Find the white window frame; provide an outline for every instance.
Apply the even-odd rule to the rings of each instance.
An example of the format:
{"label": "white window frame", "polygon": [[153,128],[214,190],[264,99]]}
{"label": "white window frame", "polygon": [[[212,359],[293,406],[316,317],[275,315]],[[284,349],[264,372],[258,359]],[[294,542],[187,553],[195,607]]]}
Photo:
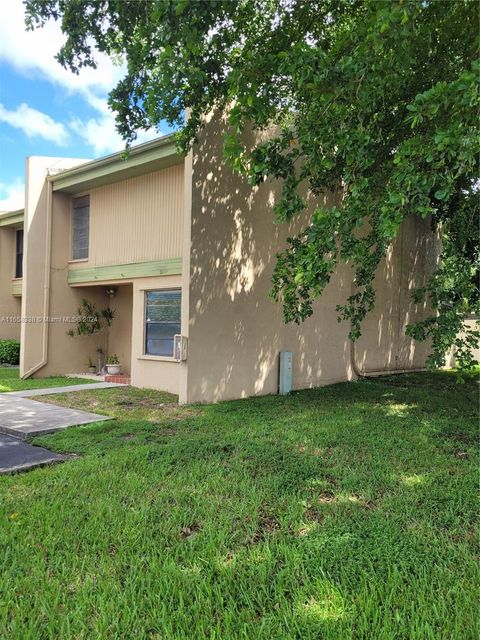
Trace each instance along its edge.
{"label": "white window frame", "polygon": [[[88,194],[86,194],[72,199],[71,224],[71,258],[70,262],[75,262],[88,261],[89,257],[90,235],[90,198]],[[87,220],[87,236],[86,255],[79,257],[75,257],[75,211],[78,209],[83,209],[88,207]],[[82,207],[79,203],[83,201]]]}
{"label": "white window frame", "polygon": [[154,292],[166,293],[169,292],[178,292],[180,295],[180,316],[178,324],[181,326],[181,313],[182,291],[182,287],[171,287],[167,288],[155,288],[143,290],[144,299],[143,320],[143,336],[142,355],[142,359],[165,360],[176,362],[175,356],[175,335],[179,332],[175,331],[172,335],[173,347],[171,356],[148,353],[147,350],[147,304],[148,294]]}

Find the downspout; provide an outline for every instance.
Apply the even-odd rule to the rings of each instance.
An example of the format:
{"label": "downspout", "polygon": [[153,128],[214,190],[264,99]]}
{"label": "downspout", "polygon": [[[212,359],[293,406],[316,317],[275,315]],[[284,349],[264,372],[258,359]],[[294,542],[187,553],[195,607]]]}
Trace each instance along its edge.
{"label": "downspout", "polygon": [[[373,370],[361,370],[356,361],[355,341],[350,340],[350,361],[354,374],[359,378],[376,377],[397,374],[421,372],[427,371],[425,368],[389,369]],[[402,228],[401,243],[400,268],[401,273],[403,269],[403,230]],[[351,286],[351,294],[353,295],[355,291],[354,280],[352,277]],[[400,333],[400,307],[397,324],[397,332]]]}
{"label": "downspout", "polygon": [[356,361],[355,346],[355,342],[351,340],[350,343],[350,361],[354,374],[359,378],[376,377],[396,374],[409,373],[422,372],[426,371],[426,368],[391,369],[373,370],[361,370]]}
{"label": "downspout", "polygon": [[48,321],[50,304],[50,286],[51,272],[50,268],[51,260],[51,231],[52,209],[52,184],[50,180],[46,180],[47,195],[46,206],[46,220],[45,253],[44,279],[43,320],[42,347],[42,358],[40,362],[28,370],[22,377],[22,379],[27,379],[47,364],[48,360],[47,354],[48,352],[48,341],[49,325]]}

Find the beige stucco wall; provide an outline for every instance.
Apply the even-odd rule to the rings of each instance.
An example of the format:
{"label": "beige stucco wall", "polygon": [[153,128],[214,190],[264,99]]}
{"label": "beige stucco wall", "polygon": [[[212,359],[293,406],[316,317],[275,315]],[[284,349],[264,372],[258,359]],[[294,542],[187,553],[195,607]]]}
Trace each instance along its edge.
{"label": "beige stucco wall", "polygon": [[[55,318],[75,316],[83,298],[87,299],[101,309],[109,305],[109,300],[105,292],[105,288],[87,287],[71,288],[67,282],[68,263],[70,247],[67,241],[70,231],[70,197],[62,194],[53,194],[52,203],[50,282],[50,292],[48,316]],[[70,337],[66,332],[76,325],[64,321],[47,323],[48,336],[47,363],[36,373],[38,377],[76,372],[86,372],[89,357],[96,361],[97,356],[96,351],[97,347],[105,348],[105,335]],[[26,324],[25,329],[29,339],[25,346],[25,358],[30,357],[28,365],[32,366],[35,362],[32,357],[32,353],[38,358],[35,347],[37,346],[31,333],[38,330],[37,325]],[[26,315],[36,315],[29,310],[33,307],[32,294],[27,293],[28,299],[26,306],[30,312]],[[29,238],[29,253],[32,244],[37,245]],[[30,268],[31,255],[26,262]],[[41,305],[39,305],[37,316],[41,314]],[[27,273],[27,282],[31,277],[31,273]],[[35,275],[39,277],[40,270]]]}
{"label": "beige stucco wall", "polygon": [[180,370],[180,364],[172,359],[144,355],[145,291],[153,289],[162,289],[181,288],[182,282],[181,276],[160,276],[162,277],[134,279],[133,284],[132,344],[131,375],[134,386],[164,390],[175,394],[179,394]]}
{"label": "beige stucco wall", "polygon": [[[111,305],[117,313],[107,335],[71,337],[66,332],[75,325],[59,322],[23,324],[24,341],[21,360],[21,374],[39,367],[33,375],[40,377],[86,371],[88,358],[95,360],[98,346],[118,355],[124,372],[131,373],[133,384],[178,393],[180,365],[172,360],[144,357],[144,292],[148,289],[181,287],[181,276],[164,276],[90,283],[80,286],[69,286],[67,279],[71,261],[71,195],[51,191],[45,176],[52,159],[35,157],[28,162],[28,204],[26,219],[30,232],[26,244],[24,277],[28,292],[24,305],[24,315],[57,317],[74,316],[83,297],[92,302],[100,309]],[[175,166],[164,170],[91,191],[90,243],[89,255],[94,258],[87,263],[74,262],[75,267],[126,263],[134,261],[145,261],[182,256],[182,234],[184,210],[183,201],[183,167]],[[117,291],[113,299],[107,296],[106,288],[115,287]],[[47,281],[49,285],[48,305],[44,294]],[[45,268],[50,255],[49,268]],[[48,213],[50,207],[51,213],[50,223]]]}
{"label": "beige stucco wall", "polygon": [[[192,174],[188,324],[189,347],[187,372],[183,373],[180,399],[184,402],[206,402],[278,392],[278,354],[280,350],[293,350],[293,386],[295,390],[354,378],[347,324],[337,322],[336,305],[350,295],[352,284],[351,268],[340,267],[321,297],[315,304],[313,316],[299,326],[283,324],[282,307],[268,298],[276,252],[284,247],[286,238],[295,229],[273,223],[273,204],[278,192],[278,185],[264,184],[253,190],[246,181],[226,166],[222,158],[222,136],[217,124],[209,123],[192,155]],[[409,341],[399,337],[399,330],[414,310],[406,300],[410,284],[410,275],[413,264],[419,265],[426,248],[421,237],[428,229],[408,226],[401,259],[397,247],[385,268],[394,274],[390,282],[377,281],[380,289],[378,314],[368,319],[363,327],[366,334],[356,356],[370,367],[390,365],[391,361],[403,366],[421,366],[424,354],[412,349]],[[402,308],[400,324],[398,318],[398,305]],[[403,270],[398,271],[398,261],[403,261]],[[305,219],[296,223],[297,227],[305,223]]]}
{"label": "beige stucco wall", "polygon": [[[471,316],[471,317],[465,320],[465,324],[468,330],[480,331],[480,317]],[[456,353],[456,349],[454,346],[447,355],[446,358],[445,368],[455,368],[457,365],[455,353]],[[480,348],[478,348],[473,350],[473,356],[476,362],[480,365]],[[460,337],[465,337],[465,333],[461,332]]]}
{"label": "beige stucco wall", "polygon": [[8,227],[0,227],[0,339],[20,339],[20,331],[21,327],[20,323],[8,322],[4,319],[12,317],[19,317],[21,313],[21,298],[17,296],[12,296],[12,281],[14,274],[16,243],[16,229]]}
{"label": "beige stucco wall", "polygon": [[33,370],[46,359],[46,348],[48,337],[48,329],[42,319],[46,315],[47,307],[46,297],[48,293],[46,266],[47,256],[50,252],[49,247],[48,219],[47,212],[51,192],[46,182],[46,175],[49,163],[47,158],[32,157],[27,159],[26,166],[26,189],[24,223],[24,260],[22,302],[22,317],[40,318],[40,322],[22,322],[21,337],[20,374],[24,375]]}
{"label": "beige stucco wall", "polygon": [[[73,339],[66,334],[73,325],[63,322],[48,322],[49,318],[74,315],[85,291],[69,287],[66,281],[70,248],[68,240],[70,227],[70,198],[62,194],[52,194],[50,184],[46,178],[50,170],[66,169],[82,162],[80,159],[31,157],[27,159],[26,182],[24,261],[22,309],[22,317],[31,321],[21,323],[21,340],[20,375],[36,374],[41,377],[74,371],[85,371],[88,356],[95,357],[96,338],[85,337]],[[93,296],[93,301],[99,305],[104,303],[105,296],[103,292]]]}
{"label": "beige stucco wall", "polygon": [[132,342],[132,318],[133,296],[133,285],[129,283],[116,286],[116,293],[114,297],[107,300],[106,306],[110,306],[114,311],[114,318],[108,332],[108,353],[117,355],[121,364],[123,373],[130,374],[131,370]]}
{"label": "beige stucco wall", "polygon": [[[465,323],[469,330],[473,330],[478,331],[480,330],[480,317],[472,317],[467,319]],[[480,347],[473,350],[473,356],[477,363],[480,364]]]}
{"label": "beige stucco wall", "polygon": [[437,234],[432,231],[430,218],[423,220],[412,216],[404,221],[397,239],[380,266],[375,279],[376,299],[375,308],[367,317],[362,327],[362,337],[354,344],[355,358],[358,369],[364,373],[379,371],[391,371],[423,367],[430,348],[429,340],[422,343],[411,339],[405,333],[406,326],[414,321],[431,314],[431,310],[424,304],[415,304],[412,298],[414,289],[425,285],[428,277],[437,265],[440,245]]}
{"label": "beige stucco wall", "polygon": [[90,226],[89,255],[88,260],[73,263],[74,268],[82,268],[149,261],[170,258],[176,258],[182,256],[183,228],[183,164],[173,166],[156,172],[92,189],[89,193],[90,197]]}
{"label": "beige stucco wall", "polygon": [[[115,311],[115,316],[108,333],[93,337],[78,337],[72,338],[65,333],[69,326],[57,325],[49,325],[49,336],[48,364],[35,375],[42,376],[86,371],[88,356],[96,361],[96,347],[100,346],[110,354],[118,354],[123,373],[130,374],[133,386],[165,390],[175,394],[179,393],[179,364],[171,359],[144,356],[145,291],[152,289],[167,289],[181,287],[181,276],[162,276],[153,278],[140,278],[127,281],[116,281],[108,284],[117,289],[116,295],[110,299],[106,294],[106,285],[78,287],[70,287],[63,276],[52,282],[52,309],[60,316],[58,309],[75,309],[82,297],[94,302],[98,308],[112,307]],[[61,233],[59,224],[57,230]]]}
{"label": "beige stucco wall", "polygon": [[[72,316],[84,296],[101,308],[110,305],[117,311],[109,336],[108,352],[117,354],[135,386],[162,389],[179,394],[181,402],[205,402],[277,392],[279,350],[293,350],[293,386],[297,389],[351,379],[355,376],[347,323],[337,323],[336,305],[352,292],[352,270],[344,266],[338,269],[321,298],[315,303],[313,316],[299,326],[283,324],[282,307],[268,298],[276,252],[284,247],[286,237],[305,225],[307,219],[298,220],[292,226],[274,224],[273,206],[280,185],[264,184],[252,190],[245,180],[226,166],[222,154],[222,135],[215,124],[210,124],[196,147],[183,164],[90,191],[90,236],[89,261],[71,263],[71,196],[50,190],[44,174],[52,159],[29,159],[27,176],[26,241],[22,316]],[[402,234],[379,272],[377,309],[363,325],[363,336],[355,348],[357,366],[366,370],[422,367],[426,348],[415,344],[403,336],[404,325],[422,311],[409,300],[412,288],[420,283],[436,259],[435,240],[427,224],[413,220],[405,223]],[[94,360],[96,347],[105,344],[104,338],[92,337],[70,338],[66,323],[36,323],[22,325],[21,374],[37,369],[38,376],[85,371],[89,355]],[[189,338],[187,362],[144,356],[145,290],[182,287],[182,334]],[[183,256],[182,275],[99,282],[74,287],[67,284],[68,269],[156,260]],[[106,294],[106,287],[116,286],[117,295],[110,301]]]}

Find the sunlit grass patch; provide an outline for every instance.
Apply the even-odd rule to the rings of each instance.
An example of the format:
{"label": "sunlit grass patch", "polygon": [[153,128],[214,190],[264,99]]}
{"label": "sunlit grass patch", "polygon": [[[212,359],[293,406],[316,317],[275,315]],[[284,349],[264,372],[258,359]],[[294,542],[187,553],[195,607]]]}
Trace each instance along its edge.
{"label": "sunlit grass patch", "polygon": [[312,596],[305,602],[297,606],[298,615],[311,623],[322,623],[328,621],[337,621],[345,619],[349,615],[349,610],[345,603],[344,599],[337,588],[331,584],[326,583],[320,585],[317,594]]}
{"label": "sunlit grass patch", "polygon": [[426,481],[426,475],[416,474],[410,475],[401,475],[399,478],[400,482],[409,487],[414,487],[419,485],[423,485]]}
{"label": "sunlit grass patch", "polygon": [[57,387],[80,384],[88,384],[94,382],[93,380],[78,378],[57,377],[39,378],[29,378],[25,380],[20,379],[19,374],[19,369],[12,367],[0,367],[0,393],[14,391],[20,391],[41,388]]}
{"label": "sunlit grass patch", "polygon": [[404,403],[389,403],[386,407],[386,414],[390,416],[399,417],[408,417],[409,413],[415,410],[415,405],[411,405]]}
{"label": "sunlit grass patch", "polygon": [[311,521],[306,524],[302,525],[298,530],[298,535],[302,537],[308,536],[318,528],[318,523],[316,518],[315,520]]}
{"label": "sunlit grass patch", "polygon": [[272,396],[205,406],[181,407],[170,394],[138,389],[87,390],[48,398],[58,404],[90,409],[113,416],[115,420],[73,428],[35,441],[58,451],[74,452],[78,456],[61,465],[0,479],[0,548],[5,559],[0,577],[0,636],[10,640],[120,638],[184,640],[289,639],[406,638],[413,640],[444,638],[477,639],[478,541],[477,468],[478,410],[476,381],[456,384],[454,376],[415,375],[402,382],[400,378],[359,382],[294,393],[287,397]]}
{"label": "sunlit grass patch", "polygon": [[154,426],[165,427],[164,421],[167,416],[173,420],[180,419],[186,416],[194,416],[199,414],[195,407],[179,407],[176,395],[163,392],[125,386],[106,389],[95,389],[69,393],[67,397],[65,394],[40,396],[39,400],[49,403],[107,415],[125,420],[147,420]]}

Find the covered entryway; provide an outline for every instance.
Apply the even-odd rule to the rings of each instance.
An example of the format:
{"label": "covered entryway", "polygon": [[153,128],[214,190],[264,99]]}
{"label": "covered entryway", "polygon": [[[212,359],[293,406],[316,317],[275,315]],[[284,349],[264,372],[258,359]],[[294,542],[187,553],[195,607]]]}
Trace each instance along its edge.
{"label": "covered entryway", "polygon": [[[114,317],[111,325],[108,331],[107,355],[116,355],[119,360],[122,373],[129,378],[131,373],[132,333],[132,314],[133,298],[132,283],[116,285],[107,288],[108,303],[114,312]],[[122,380],[107,380],[111,382],[119,382]]]}
{"label": "covered entryway", "polygon": [[[75,287],[71,289],[77,294],[82,309],[85,302],[95,304],[95,312],[99,317],[102,326],[101,330],[89,336],[74,336],[69,346],[72,350],[82,349],[84,365],[77,370],[68,369],[65,374],[95,379],[99,378],[108,382],[121,383],[130,383],[131,367],[133,286],[131,282],[127,283],[109,284]],[[100,363],[109,358],[118,359],[121,375],[105,376],[100,376]],[[89,362],[95,365],[97,371],[89,371]],[[109,323],[104,319],[111,313]],[[103,350],[100,359],[98,349]]]}

